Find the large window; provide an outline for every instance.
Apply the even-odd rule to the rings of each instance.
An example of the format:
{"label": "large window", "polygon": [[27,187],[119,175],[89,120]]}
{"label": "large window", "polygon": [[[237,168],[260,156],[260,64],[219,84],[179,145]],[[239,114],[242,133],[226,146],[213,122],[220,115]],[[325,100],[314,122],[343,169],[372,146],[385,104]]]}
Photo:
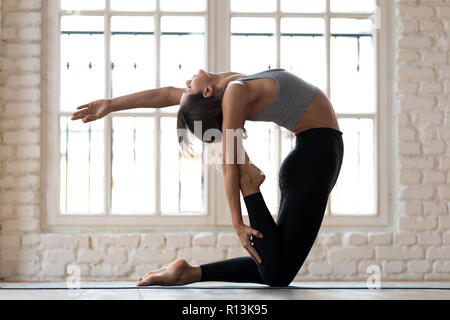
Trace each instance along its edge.
{"label": "large window", "polygon": [[[76,107],[96,99],[111,98],[139,91],[165,86],[185,87],[185,81],[200,68],[215,72],[229,70],[249,74],[273,68],[283,68],[314,84],[328,94],[335,108],[345,143],[344,161],[338,181],[329,199],[326,221],[332,224],[358,224],[363,221],[374,223],[386,220],[380,213],[379,158],[379,142],[381,106],[380,91],[380,31],[375,23],[380,4],[373,0],[163,0],[62,0],[49,3],[48,44],[48,110],[47,117],[48,183],[47,206],[50,225],[92,224],[133,225],[224,225],[230,221],[221,172],[208,164],[209,148],[196,140],[193,158],[184,156],[176,141],[176,112],[180,106],[158,109],[131,109],[113,113],[102,119],[87,124],[69,119]],[[248,139],[243,142],[252,161],[266,173],[266,180],[261,189],[269,209],[276,216],[279,205],[278,170],[282,161],[293,146],[295,135],[272,123],[247,121]],[[246,216],[246,209],[241,195],[242,212]]]}

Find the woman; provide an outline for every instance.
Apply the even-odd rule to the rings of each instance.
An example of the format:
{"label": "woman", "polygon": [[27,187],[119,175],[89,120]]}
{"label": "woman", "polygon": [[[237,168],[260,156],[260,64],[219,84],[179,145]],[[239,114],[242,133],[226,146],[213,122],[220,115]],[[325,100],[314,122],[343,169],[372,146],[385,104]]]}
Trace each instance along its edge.
{"label": "woman", "polygon": [[[85,123],[98,119],[114,111],[140,107],[159,108],[180,104],[177,124],[179,132],[186,127],[205,143],[222,141],[222,165],[226,195],[232,217],[232,226],[250,257],[241,257],[193,266],[184,259],[177,259],[166,267],[147,273],[137,281],[137,285],[180,285],[203,281],[222,281],[259,283],[271,286],[287,286],[292,282],[306,258],[314,242],[322,222],[329,195],[336,182],[342,165],[344,146],[336,115],[329,100],[321,90],[298,77],[282,69],[262,71],[249,76],[234,72],[212,73],[201,70],[186,82],[187,89],[168,87],[145,91],[109,100],[100,100],[78,107],[79,111],[73,114],[72,120],[82,119]],[[261,171],[253,165],[242,147],[242,141],[235,132],[244,129],[245,120],[258,121],[272,121],[296,134],[295,146],[283,161],[279,171],[279,183],[281,198],[277,222],[273,219],[265,203],[259,188],[265,177]],[[243,224],[240,205],[240,190],[248,211],[250,226]],[[188,146],[188,134],[179,134],[179,142],[184,149]],[[223,136],[205,134],[212,129],[220,132]],[[201,120],[201,130],[196,129],[194,123]],[[245,162],[241,161],[238,154],[244,155]]]}

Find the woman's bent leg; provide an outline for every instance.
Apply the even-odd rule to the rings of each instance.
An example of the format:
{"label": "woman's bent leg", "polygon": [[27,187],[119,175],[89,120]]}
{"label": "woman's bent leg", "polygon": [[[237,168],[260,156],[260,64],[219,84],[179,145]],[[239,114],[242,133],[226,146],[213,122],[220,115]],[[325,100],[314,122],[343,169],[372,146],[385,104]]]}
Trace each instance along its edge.
{"label": "woman's bent leg", "polygon": [[241,257],[200,265],[202,272],[202,281],[223,281],[238,282],[267,283],[262,279],[267,277],[267,267],[271,261],[279,259],[279,235],[277,230],[277,226],[269,210],[268,209],[260,192],[256,192],[243,197],[245,203],[249,214],[250,226],[262,233],[264,237],[261,239],[255,237],[251,237],[255,247],[262,259],[262,263],[257,265],[251,257]]}
{"label": "woman's bent leg", "polygon": [[[200,265],[202,272],[202,281],[220,281],[239,282],[260,283],[272,286],[287,286],[293,279],[302,265],[314,242],[321,224],[323,213],[323,201],[319,201],[322,205],[318,207],[307,206],[309,202],[302,201],[303,197],[299,192],[293,191],[291,192],[282,192],[283,201],[279,213],[279,225],[277,225],[272,217],[260,192],[249,195],[244,198],[249,216],[250,226],[263,234],[263,238],[253,238],[254,246],[262,260],[262,264],[256,264],[251,257],[241,257]],[[307,214],[311,211],[315,214]],[[315,198],[313,202],[319,200]]]}
{"label": "woman's bent leg", "polygon": [[279,259],[279,234],[277,230],[277,226],[271,214],[266,205],[262,195],[259,189],[259,185],[264,181],[264,177],[259,169],[250,163],[246,153],[246,164],[239,165],[240,185],[246,207],[249,214],[250,226],[262,233],[264,237],[260,239],[252,236],[252,241],[262,260],[262,263],[257,265],[251,257],[242,257],[201,265],[202,275],[202,281],[223,281],[242,282],[267,283],[262,279],[270,277],[269,273],[274,268],[270,268],[270,261],[275,261]]}
{"label": "woman's bent leg", "polygon": [[244,283],[256,283],[265,284],[259,274],[256,264],[251,257],[238,257],[200,265],[202,273],[202,277],[201,281],[220,281]]}
{"label": "woman's bent leg", "polygon": [[243,197],[249,216],[250,226],[263,234],[263,238],[252,237],[254,245],[262,260],[262,264],[256,264],[251,257],[241,257],[200,265],[202,272],[202,281],[220,281],[241,282],[262,283],[266,284],[270,283],[270,278],[273,277],[272,273],[277,271],[273,266],[275,262],[280,260],[281,247],[280,244],[280,235],[276,224],[266,204],[260,191]]}

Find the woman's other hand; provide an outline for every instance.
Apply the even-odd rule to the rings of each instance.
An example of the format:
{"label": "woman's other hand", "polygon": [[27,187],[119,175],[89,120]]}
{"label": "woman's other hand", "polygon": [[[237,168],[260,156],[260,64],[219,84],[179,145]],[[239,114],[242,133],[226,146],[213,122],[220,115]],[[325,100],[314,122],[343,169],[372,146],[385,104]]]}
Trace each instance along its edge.
{"label": "woman's other hand", "polygon": [[254,247],[252,241],[252,237],[256,237],[261,238],[264,236],[257,230],[253,229],[250,227],[244,224],[236,224],[238,225],[234,225],[234,227],[235,231],[242,243],[244,248],[248,251],[250,255],[256,263],[262,263],[262,261],[258,253]]}
{"label": "woman's other hand", "polygon": [[111,100],[107,99],[104,99],[95,101],[89,103],[78,107],[77,110],[82,110],[77,112],[73,113],[71,120],[76,120],[81,119],[85,123],[97,120],[107,115],[111,112]]}

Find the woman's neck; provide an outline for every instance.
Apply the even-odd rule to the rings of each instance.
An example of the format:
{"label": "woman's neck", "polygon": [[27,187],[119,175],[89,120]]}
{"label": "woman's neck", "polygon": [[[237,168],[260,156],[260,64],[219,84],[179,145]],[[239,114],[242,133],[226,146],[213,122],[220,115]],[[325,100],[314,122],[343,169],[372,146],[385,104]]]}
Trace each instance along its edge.
{"label": "woman's neck", "polygon": [[230,82],[238,79],[245,76],[245,74],[238,73],[234,72],[222,72],[224,73],[219,73],[213,74],[213,84],[222,95],[227,87],[227,86]]}

